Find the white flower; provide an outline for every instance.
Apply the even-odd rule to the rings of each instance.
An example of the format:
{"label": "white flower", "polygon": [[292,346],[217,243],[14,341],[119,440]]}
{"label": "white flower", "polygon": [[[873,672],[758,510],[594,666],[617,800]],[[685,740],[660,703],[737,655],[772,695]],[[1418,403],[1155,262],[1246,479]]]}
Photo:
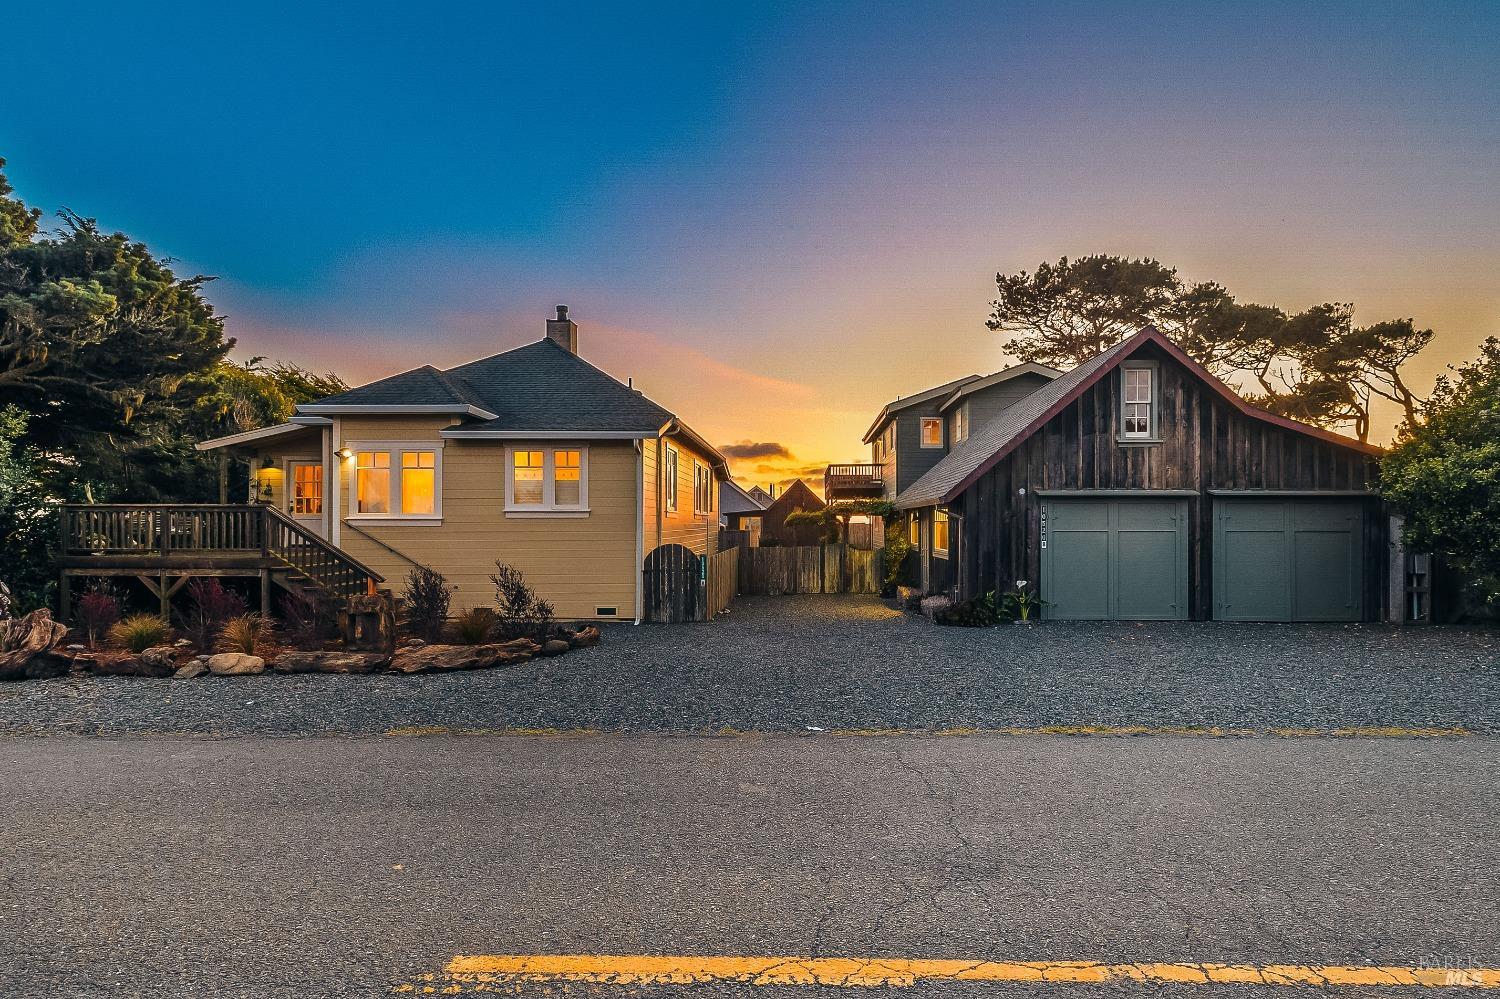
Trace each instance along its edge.
{"label": "white flower", "polygon": [[1024,589],[1028,584],[1028,580],[1020,579],[1022,580],[1016,580],[1016,585],[1018,589]]}

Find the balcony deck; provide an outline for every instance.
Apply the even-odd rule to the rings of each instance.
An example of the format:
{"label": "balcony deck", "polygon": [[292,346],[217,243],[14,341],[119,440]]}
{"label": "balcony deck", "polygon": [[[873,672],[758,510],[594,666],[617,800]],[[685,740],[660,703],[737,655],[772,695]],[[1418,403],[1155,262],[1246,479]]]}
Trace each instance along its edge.
{"label": "balcony deck", "polygon": [[829,464],[825,470],[824,495],[827,501],[877,498],[883,495],[884,489],[882,465],[866,463],[862,464]]}

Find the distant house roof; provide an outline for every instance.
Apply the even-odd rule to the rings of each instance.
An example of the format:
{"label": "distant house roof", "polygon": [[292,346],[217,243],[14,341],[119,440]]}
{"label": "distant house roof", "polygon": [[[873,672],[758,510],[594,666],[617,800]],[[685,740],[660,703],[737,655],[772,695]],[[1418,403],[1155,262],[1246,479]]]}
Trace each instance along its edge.
{"label": "distant house roof", "polygon": [[665,431],[681,434],[712,457],[721,475],[727,475],[727,463],[721,454],[667,410],[549,338],[445,370],[427,365],[297,407],[298,414],[321,415],[368,412],[412,412],[445,413],[469,417],[472,421],[441,431],[445,438],[493,439],[554,436],[649,437]]}
{"label": "distant house roof", "polygon": [[1183,351],[1177,344],[1149,325],[1117,344],[1086,361],[1007,408],[961,443],[897,497],[896,507],[906,509],[948,503],[1119,363],[1145,343],[1154,343],[1184,365],[1235,408],[1248,417],[1374,455],[1383,453],[1378,447],[1277,415],[1250,404]]}
{"label": "distant house roof", "polygon": [[767,506],[773,501],[775,497],[763,487],[759,485],[754,485],[748,491],[748,495],[753,499],[762,504],[762,507]]}
{"label": "distant house roof", "polygon": [[764,512],[768,503],[763,503],[752,494],[731,479],[724,479],[720,485],[720,513],[727,515]]}
{"label": "distant house roof", "polygon": [[966,381],[953,390],[942,402],[939,407],[940,411],[945,411],[973,393],[998,385],[1023,375],[1036,375],[1051,380],[1063,375],[1063,371],[1033,362],[1025,362],[1004,369],[990,375]]}
{"label": "distant house roof", "polygon": [[865,443],[871,442],[884,424],[894,413],[911,406],[943,397],[957,388],[981,377],[977,374],[963,377],[918,393],[892,401],[884,406],[862,438]]}

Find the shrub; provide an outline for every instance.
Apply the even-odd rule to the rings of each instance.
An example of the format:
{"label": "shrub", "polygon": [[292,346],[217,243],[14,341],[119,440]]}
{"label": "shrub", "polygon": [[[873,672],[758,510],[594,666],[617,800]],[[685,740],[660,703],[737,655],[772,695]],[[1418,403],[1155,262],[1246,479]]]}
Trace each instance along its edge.
{"label": "shrub", "polygon": [[247,614],[245,599],[237,593],[224,587],[216,577],[193,579],[188,585],[190,604],[185,620],[185,633],[201,654],[210,652],[225,624],[232,619]]}
{"label": "shrub", "polygon": [[287,640],[295,645],[305,646],[314,644],[325,631],[329,621],[324,605],[316,598],[304,592],[288,592],[282,599],[280,604],[284,625],[284,632]]}
{"label": "shrub", "polygon": [[550,603],[540,598],[526,583],[523,574],[515,568],[497,560],[495,573],[489,578],[495,587],[497,610],[497,630],[502,638],[509,640],[524,637],[543,642],[548,638],[552,627],[554,610]]}
{"label": "shrub", "polygon": [[438,641],[449,612],[452,590],[442,574],[427,566],[416,566],[409,572],[403,591],[408,626],[426,641]]}
{"label": "shrub", "polygon": [[109,584],[106,582],[97,584],[89,589],[80,599],[78,605],[78,618],[86,633],[88,643],[91,648],[121,619],[121,602]]}
{"label": "shrub", "polygon": [[942,625],[966,627],[994,627],[1006,618],[999,599],[993,590],[982,596],[969,599],[938,611],[934,616],[935,622]]}
{"label": "shrub", "polygon": [[912,549],[906,523],[899,521],[887,524],[885,535],[885,541],[882,551],[884,570],[882,585],[882,593],[893,592],[897,585],[910,585],[910,573],[907,566],[907,561]]}
{"label": "shrub", "polygon": [[455,620],[454,629],[458,643],[466,645],[475,645],[484,644],[495,632],[497,623],[495,612],[487,607],[475,607],[461,614]]}
{"label": "shrub", "polygon": [[163,643],[169,634],[168,624],[158,616],[150,614],[136,614],[125,618],[114,625],[109,631],[110,638],[123,646],[133,653],[139,653]]}
{"label": "shrub", "polygon": [[264,630],[264,622],[259,614],[249,613],[232,618],[223,625],[219,638],[219,643],[223,651],[254,655]]}

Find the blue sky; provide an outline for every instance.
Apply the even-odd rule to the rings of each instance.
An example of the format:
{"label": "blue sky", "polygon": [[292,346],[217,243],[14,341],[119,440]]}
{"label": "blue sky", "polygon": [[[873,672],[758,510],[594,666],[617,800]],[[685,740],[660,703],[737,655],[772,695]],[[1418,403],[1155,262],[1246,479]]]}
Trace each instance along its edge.
{"label": "blue sky", "polygon": [[1411,315],[1441,334],[1423,373],[1466,357],[1500,322],[1500,8],[1499,4],[1048,4],[559,6],[258,4],[233,12],[202,5],[34,4],[6,16],[8,78],[0,111],[0,153],[21,196],[48,211],[66,205],[220,280],[209,291],[245,348],[363,379],[422,363],[453,363],[535,338],[551,305],[567,301],[581,325],[583,354],[636,383],[719,440],[780,441],[796,458],[751,480],[862,453],[858,432],[887,398],[1006,361],[983,325],[995,272],[1093,251],[1153,255],[1248,298],[1298,308],[1324,300],[1355,301],[1362,320]]}

